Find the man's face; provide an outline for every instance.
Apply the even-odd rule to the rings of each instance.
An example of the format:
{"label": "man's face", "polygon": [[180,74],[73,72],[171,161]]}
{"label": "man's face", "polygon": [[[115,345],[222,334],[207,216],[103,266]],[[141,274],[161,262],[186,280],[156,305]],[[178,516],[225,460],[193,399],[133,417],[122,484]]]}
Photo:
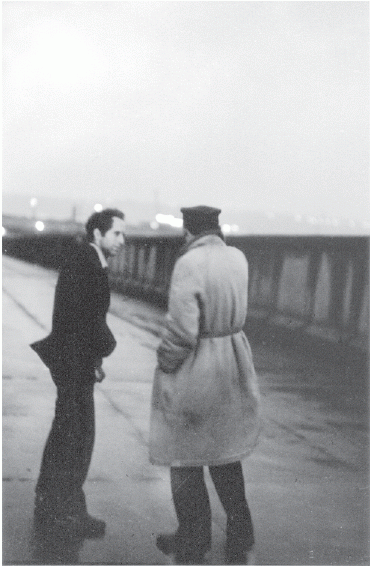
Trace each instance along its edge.
{"label": "man's face", "polygon": [[106,257],[118,255],[117,254],[124,243],[124,239],[125,221],[117,217],[113,217],[112,227],[104,234],[106,235],[101,235],[99,231],[100,237],[97,243]]}

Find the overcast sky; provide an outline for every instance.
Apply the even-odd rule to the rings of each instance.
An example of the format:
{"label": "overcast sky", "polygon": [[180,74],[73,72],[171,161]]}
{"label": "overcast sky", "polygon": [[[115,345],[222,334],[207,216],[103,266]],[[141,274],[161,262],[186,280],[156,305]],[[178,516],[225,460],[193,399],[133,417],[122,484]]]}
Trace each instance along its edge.
{"label": "overcast sky", "polygon": [[98,2],[43,2],[3,2],[3,192],[78,198],[87,196],[103,202],[130,199],[146,202],[156,199],[174,206],[205,204],[239,209],[306,214],[327,214],[362,220],[369,218],[369,68],[368,49],[369,23],[367,2]]}

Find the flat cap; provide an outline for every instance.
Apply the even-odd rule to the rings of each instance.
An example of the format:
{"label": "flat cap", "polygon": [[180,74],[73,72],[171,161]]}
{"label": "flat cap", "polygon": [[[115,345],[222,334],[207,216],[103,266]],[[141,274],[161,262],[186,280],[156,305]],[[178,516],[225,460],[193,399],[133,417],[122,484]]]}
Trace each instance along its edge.
{"label": "flat cap", "polygon": [[200,205],[201,206],[187,207],[180,208],[183,215],[183,227],[188,230],[191,234],[196,235],[204,231],[211,230],[219,228],[218,217],[221,212],[220,209],[212,207]]}

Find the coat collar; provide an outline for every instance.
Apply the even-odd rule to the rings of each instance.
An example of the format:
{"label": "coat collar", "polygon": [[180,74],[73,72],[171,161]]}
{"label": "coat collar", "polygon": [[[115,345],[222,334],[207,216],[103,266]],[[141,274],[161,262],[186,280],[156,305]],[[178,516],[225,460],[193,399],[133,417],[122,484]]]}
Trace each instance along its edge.
{"label": "coat collar", "polygon": [[222,232],[218,230],[212,230],[203,232],[198,235],[188,243],[183,246],[180,251],[180,256],[184,255],[184,254],[193,249],[206,245],[219,245],[223,246],[226,245],[224,239]]}
{"label": "coat collar", "polygon": [[98,256],[103,269],[104,268],[108,267],[108,264],[106,259],[101,249],[95,244],[91,242],[90,241],[90,246],[92,246],[96,251],[98,255]]}

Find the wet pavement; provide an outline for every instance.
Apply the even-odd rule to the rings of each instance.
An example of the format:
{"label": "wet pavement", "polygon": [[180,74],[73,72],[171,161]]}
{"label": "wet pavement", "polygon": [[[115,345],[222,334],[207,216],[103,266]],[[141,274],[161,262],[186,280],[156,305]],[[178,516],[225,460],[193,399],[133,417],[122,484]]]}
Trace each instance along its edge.
{"label": "wet pavement", "polygon": [[[150,396],[156,350],[163,321],[163,311],[136,300],[114,294],[108,321],[117,339],[117,348],[105,363],[106,379],[95,387],[97,441],[85,489],[90,513],[107,521],[107,531],[102,539],[82,540],[52,536],[37,540],[33,534],[33,500],[42,452],[54,413],[55,389],[47,370],[27,344],[46,335],[50,328],[56,273],[3,256],[3,564],[166,564],[170,562],[154,547],[157,533],[173,531],[177,526],[171,499],[168,468],[150,465],[147,450]],[[360,367],[337,360],[324,360],[273,344],[262,344],[250,336],[263,399],[264,426],[258,446],[252,455],[243,462],[247,496],[254,523],[256,539],[256,564],[369,564],[368,493],[368,411],[367,376]],[[207,555],[207,564],[224,564],[225,516],[207,472],[213,517],[212,551]]]}

